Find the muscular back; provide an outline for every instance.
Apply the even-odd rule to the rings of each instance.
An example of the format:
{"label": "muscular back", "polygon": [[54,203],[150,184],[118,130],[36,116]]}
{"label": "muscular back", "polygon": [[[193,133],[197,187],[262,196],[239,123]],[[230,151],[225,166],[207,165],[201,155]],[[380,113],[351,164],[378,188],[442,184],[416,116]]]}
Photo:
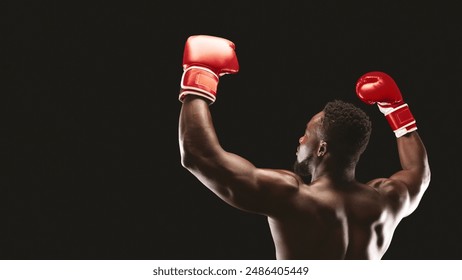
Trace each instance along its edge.
{"label": "muscular back", "polygon": [[325,182],[319,182],[312,185],[302,185],[297,193],[292,198],[285,209],[278,214],[268,218],[276,249],[277,259],[380,259],[388,248],[397,222],[388,209],[385,199],[378,190],[365,184],[356,183],[340,186],[335,186]]}

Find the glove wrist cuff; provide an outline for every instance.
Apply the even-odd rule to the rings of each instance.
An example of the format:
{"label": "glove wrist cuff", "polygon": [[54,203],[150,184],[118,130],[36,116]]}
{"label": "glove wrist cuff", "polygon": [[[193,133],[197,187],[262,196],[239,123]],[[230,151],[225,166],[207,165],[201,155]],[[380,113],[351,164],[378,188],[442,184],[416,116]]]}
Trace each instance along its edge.
{"label": "glove wrist cuff", "polygon": [[183,103],[187,95],[194,95],[202,97],[208,100],[209,105],[213,104],[215,102],[216,98],[215,96],[210,94],[198,91],[190,90],[181,90],[179,96],[179,101]]}
{"label": "glove wrist cuff", "polygon": [[[390,126],[393,130],[397,138],[398,138],[408,133],[417,129],[416,123],[415,119],[410,110],[408,104],[405,103],[395,108],[394,107],[384,108],[386,112],[384,114]],[[382,112],[382,107],[378,105]]]}
{"label": "glove wrist cuff", "polygon": [[396,138],[400,138],[400,137],[405,135],[406,134],[411,132],[417,130],[417,127],[415,121],[404,127],[398,128],[400,129],[394,130],[394,131]]}
{"label": "glove wrist cuff", "polygon": [[204,67],[194,66],[185,69],[182,76],[181,81],[181,89],[179,99],[181,102],[187,94],[193,94],[202,96],[214,103],[216,94],[219,80],[219,76],[209,69]]}

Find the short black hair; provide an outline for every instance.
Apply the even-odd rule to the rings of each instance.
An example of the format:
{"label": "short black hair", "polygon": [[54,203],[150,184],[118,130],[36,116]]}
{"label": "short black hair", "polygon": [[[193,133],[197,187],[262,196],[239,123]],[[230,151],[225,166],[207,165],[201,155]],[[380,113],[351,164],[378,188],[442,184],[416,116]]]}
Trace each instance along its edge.
{"label": "short black hair", "polygon": [[361,109],[351,103],[340,100],[334,100],[327,103],[326,104],[323,109],[324,115],[321,125],[322,129],[321,134],[325,141],[327,141],[330,150],[340,157],[344,157],[345,159],[357,161],[367,146],[369,141],[372,128],[371,122],[367,114]]}

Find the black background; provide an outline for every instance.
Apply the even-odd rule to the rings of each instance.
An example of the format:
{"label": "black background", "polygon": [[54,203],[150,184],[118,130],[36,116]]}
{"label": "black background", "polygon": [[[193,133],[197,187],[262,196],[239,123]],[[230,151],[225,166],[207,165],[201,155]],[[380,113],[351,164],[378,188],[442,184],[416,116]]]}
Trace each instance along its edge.
{"label": "black background", "polygon": [[375,70],[387,72],[396,80],[417,121],[419,132],[426,145],[432,170],[432,182],[417,211],[402,222],[384,259],[462,259],[461,186],[458,179],[460,167],[460,143],[461,45],[462,23],[455,1],[305,1],[127,1],[123,2],[107,1],[6,1],[1,4],[0,91],[1,131],[0,138],[2,217],[0,258],[10,259],[274,259],[274,249],[265,218],[235,209],[218,199],[181,166],[178,145],[178,118],[181,105],[177,98],[182,70],[182,52],[187,36],[199,34],[221,36],[234,42],[240,65],[240,73],[221,77],[217,101],[211,108],[217,132],[224,148],[247,158],[259,167],[291,169],[298,141],[308,120],[329,100],[340,99],[354,103],[364,109],[373,120],[373,132],[370,143],[357,168],[357,178],[362,181],[387,176],[399,169],[395,137],[377,106],[367,106],[357,99],[354,90],[356,80],[364,73]]}

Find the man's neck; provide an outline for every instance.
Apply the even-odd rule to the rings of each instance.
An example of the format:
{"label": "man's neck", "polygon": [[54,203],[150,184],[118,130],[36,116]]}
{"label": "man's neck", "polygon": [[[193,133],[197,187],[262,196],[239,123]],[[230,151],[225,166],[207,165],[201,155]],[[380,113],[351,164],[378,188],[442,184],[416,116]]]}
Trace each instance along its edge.
{"label": "man's neck", "polygon": [[312,179],[311,181],[313,182],[322,178],[327,178],[332,181],[337,182],[350,182],[355,180],[355,166],[348,166],[346,167],[341,165],[335,164],[321,164],[316,167],[313,173]]}

